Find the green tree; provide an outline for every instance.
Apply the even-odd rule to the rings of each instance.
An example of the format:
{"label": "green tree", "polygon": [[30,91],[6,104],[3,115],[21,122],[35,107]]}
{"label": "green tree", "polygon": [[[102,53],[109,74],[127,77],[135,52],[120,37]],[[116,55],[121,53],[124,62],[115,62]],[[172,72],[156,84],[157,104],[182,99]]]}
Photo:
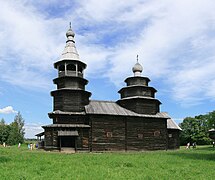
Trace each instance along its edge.
{"label": "green tree", "polygon": [[183,145],[187,143],[187,142],[191,142],[192,140],[193,132],[194,120],[195,122],[194,118],[190,117],[186,117],[183,121],[183,122],[178,125],[182,128],[182,131],[180,135],[180,141],[182,145],[183,143]]}
{"label": "green tree", "polygon": [[15,145],[15,144],[19,143],[20,136],[18,132],[18,124],[16,122],[12,122],[9,126],[9,135],[7,140],[7,144],[11,145]]}
{"label": "green tree", "polygon": [[23,131],[25,131],[24,126],[24,120],[20,112],[17,112],[19,113],[15,116],[14,121],[15,122],[17,123],[19,136],[20,136],[20,142],[24,142],[24,136],[25,132]]}
{"label": "green tree", "polygon": [[24,120],[21,114],[20,113],[19,111],[18,113],[15,117],[13,122],[9,125],[9,135],[7,141],[8,144],[11,145],[17,144],[19,143],[23,143],[24,141]]}
{"label": "green tree", "polygon": [[189,143],[195,142],[198,144],[208,144],[210,143],[210,139],[208,135],[209,126],[208,123],[208,115],[200,115],[198,116],[192,117],[188,117],[184,119],[182,123],[179,125],[182,129],[182,131],[180,135],[180,140],[183,145],[189,142],[191,142]]}
{"label": "green tree", "polygon": [[5,125],[5,121],[3,117],[0,122],[0,125]]}
{"label": "green tree", "polygon": [[211,112],[209,112],[206,116],[208,117],[206,117],[208,121],[208,125],[209,129],[213,129],[211,128],[215,129],[215,111]]}
{"label": "green tree", "polygon": [[5,120],[2,118],[0,122],[0,143],[3,144],[3,142],[6,142],[8,138],[9,134],[9,129],[8,125],[5,124]]}

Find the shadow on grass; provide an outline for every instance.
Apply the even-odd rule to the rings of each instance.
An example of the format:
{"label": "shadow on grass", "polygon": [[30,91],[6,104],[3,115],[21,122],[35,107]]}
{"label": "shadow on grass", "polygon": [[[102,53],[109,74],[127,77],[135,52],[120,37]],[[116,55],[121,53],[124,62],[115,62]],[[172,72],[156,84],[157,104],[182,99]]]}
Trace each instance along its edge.
{"label": "shadow on grass", "polygon": [[202,148],[191,149],[185,150],[187,151],[179,152],[174,152],[168,155],[172,155],[177,156],[184,159],[202,160],[213,161],[215,161],[215,148],[211,147],[200,147]]}
{"label": "shadow on grass", "polygon": [[0,163],[4,163],[10,161],[10,158],[2,156],[0,156]]}

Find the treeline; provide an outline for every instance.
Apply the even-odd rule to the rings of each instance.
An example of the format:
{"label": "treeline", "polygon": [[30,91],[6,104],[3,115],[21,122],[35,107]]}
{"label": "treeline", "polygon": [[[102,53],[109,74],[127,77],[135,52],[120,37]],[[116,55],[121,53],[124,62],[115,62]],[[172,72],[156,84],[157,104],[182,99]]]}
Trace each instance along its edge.
{"label": "treeline", "polygon": [[15,117],[13,122],[10,124],[6,124],[4,119],[1,119],[0,124],[0,144],[6,143],[8,145],[14,145],[19,143],[23,143],[24,141],[24,133],[25,135],[24,128],[24,120],[21,115],[19,111],[18,113]]}
{"label": "treeline", "polygon": [[195,142],[199,145],[210,144],[212,140],[209,137],[209,130],[215,128],[215,111],[211,112],[210,112],[205,115],[201,115],[193,117],[186,117],[183,121],[183,122],[178,125],[182,128],[182,131],[180,135],[180,139],[181,145],[184,145],[188,143],[188,142],[192,143]]}

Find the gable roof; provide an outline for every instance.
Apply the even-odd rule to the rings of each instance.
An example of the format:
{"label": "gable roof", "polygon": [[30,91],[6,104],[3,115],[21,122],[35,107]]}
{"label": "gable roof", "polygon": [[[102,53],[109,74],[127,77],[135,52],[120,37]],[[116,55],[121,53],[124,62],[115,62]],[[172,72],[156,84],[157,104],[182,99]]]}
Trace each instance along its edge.
{"label": "gable roof", "polygon": [[85,106],[86,114],[94,114],[111,115],[128,116],[146,117],[157,118],[171,118],[165,113],[163,113],[161,112],[154,115],[146,114],[139,114],[122,107],[115,102],[111,101],[103,101],[91,100],[89,104]]}
{"label": "gable roof", "polygon": [[182,130],[174,121],[174,119],[173,121],[170,117],[168,120],[167,118],[167,129],[177,129],[182,131]]}

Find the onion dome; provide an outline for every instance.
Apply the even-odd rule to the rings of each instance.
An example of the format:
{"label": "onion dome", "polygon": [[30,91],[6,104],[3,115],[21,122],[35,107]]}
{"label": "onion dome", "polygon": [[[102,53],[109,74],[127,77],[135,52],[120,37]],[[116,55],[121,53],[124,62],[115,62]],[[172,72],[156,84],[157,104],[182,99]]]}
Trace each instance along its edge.
{"label": "onion dome", "polygon": [[75,44],[74,38],[75,34],[72,29],[71,27],[71,23],[70,21],[70,26],[67,32],[66,31],[67,42],[70,41],[74,42]]}
{"label": "onion dome", "polygon": [[141,76],[142,70],[143,72],[143,67],[141,65],[138,61],[138,54],[137,57],[137,62],[132,69],[132,70],[134,74],[134,76]]}
{"label": "onion dome", "polygon": [[72,31],[71,26],[66,33],[67,38],[70,36],[74,37],[75,35],[76,34]]}
{"label": "onion dome", "polygon": [[143,70],[142,66],[137,62],[132,69],[132,70],[134,73],[138,71],[138,72],[142,72]]}

